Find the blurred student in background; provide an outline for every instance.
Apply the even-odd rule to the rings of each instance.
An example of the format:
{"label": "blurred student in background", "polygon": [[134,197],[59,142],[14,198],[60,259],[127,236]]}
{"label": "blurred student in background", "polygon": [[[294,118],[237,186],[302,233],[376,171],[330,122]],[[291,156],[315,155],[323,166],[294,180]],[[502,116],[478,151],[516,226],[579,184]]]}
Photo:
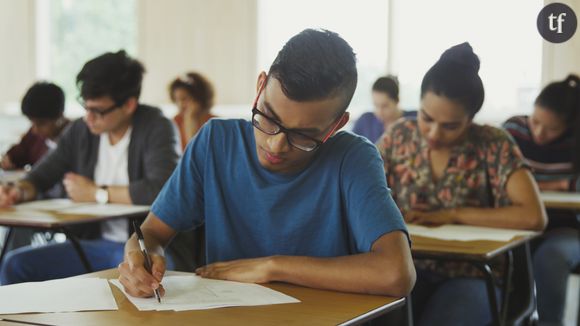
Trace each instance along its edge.
{"label": "blurred student in background", "polygon": [[28,89],[21,102],[21,108],[22,114],[28,118],[31,124],[30,128],[22,138],[20,142],[12,147],[3,155],[0,163],[0,167],[5,170],[22,169],[28,165],[33,165],[43,157],[49,150],[54,149],[62,132],[69,122],[63,115],[65,107],[65,96],[61,88],[53,83],[45,82],[37,82]]}
{"label": "blurred student in background", "polygon": [[[72,122],[63,134],[56,149],[32,169],[23,180],[14,185],[0,186],[0,208],[37,199],[37,194],[63,180],[67,196],[75,202],[112,203],[150,205],[177,164],[176,139],[172,125],[159,109],[139,103],[144,67],[140,62],[128,56],[125,51],[106,53],[87,62],[76,77],[85,116]],[[87,272],[70,241],[39,247],[25,247],[10,251],[0,269],[0,284],[6,284],[62,278]],[[94,271],[115,267],[123,260],[123,246],[129,236],[130,228],[127,218],[96,223],[83,224],[73,229]]]}
{"label": "blurred student in background", "polygon": [[[576,75],[569,75],[565,80],[554,82],[546,86],[536,99],[533,112],[530,116],[520,116],[512,117],[504,123],[504,128],[514,137],[533,172],[540,189],[546,191],[580,192],[580,78]],[[573,211],[561,210],[548,210],[549,222],[547,231],[538,242],[533,256],[534,274],[536,281],[539,319],[541,323],[549,323],[555,325],[562,325],[568,281],[571,271],[580,264],[580,238],[577,217]]]}
{"label": "blurred student in background", "polygon": [[174,117],[174,121],[178,128],[180,136],[182,150],[184,150],[190,139],[197,134],[200,128],[210,119],[214,117],[210,112],[214,102],[214,89],[210,81],[202,75],[196,72],[188,72],[187,74],[172,81],[169,87],[169,92],[171,100],[178,108],[178,114]]}
{"label": "blurred student in background", "polygon": [[363,114],[356,122],[353,128],[353,132],[367,138],[374,144],[384,132],[388,126],[398,119],[404,116],[416,116],[416,111],[404,111],[399,108],[399,83],[397,77],[393,76],[379,77],[372,86],[372,96],[374,108],[374,112],[368,112]]}

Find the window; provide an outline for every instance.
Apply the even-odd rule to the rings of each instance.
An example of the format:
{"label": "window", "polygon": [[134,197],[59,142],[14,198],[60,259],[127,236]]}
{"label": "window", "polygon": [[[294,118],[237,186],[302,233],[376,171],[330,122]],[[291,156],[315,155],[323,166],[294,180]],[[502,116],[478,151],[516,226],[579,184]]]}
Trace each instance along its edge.
{"label": "window", "polygon": [[278,52],[289,38],[307,28],[323,28],[339,33],[353,48],[357,55],[358,65],[358,86],[349,110],[356,117],[361,113],[370,109],[372,105],[371,96],[371,86],[377,78],[385,73],[387,64],[388,26],[388,0],[366,0],[362,2],[347,0],[296,0],[292,1],[272,0],[258,0],[258,69],[267,71]]}
{"label": "window", "polygon": [[429,1],[407,0],[392,0],[392,37],[390,42],[392,49],[391,72],[399,76],[401,92],[401,106],[405,109],[417,109],[419,105],[420,84],[425,73],[436,61],[445,49],[468,40],[481,60],[480,75],[483,81],[486,93],[484,106],[475,119],[479,121],[498,124],[512,115],[531,112],[533,101],[539,90],[541,79],[542,42],[536,28],[536,18],[543,5],[542,0],[492,1],[472,1],[450,0]]}
{"label": "window", "polygon": [[86,61],[106,52],[124,49],[131,55],[135,55],[137,51],[137,0],[116,1],[112,0],[87,1],[77,0],[37,0],[37,62],[38,78],[52,81],[62,87],[66,95],[68,107],[74,107],[73,111],[78,114],[82,114],[76,100],[78,93],[75,83],[76,76]]}

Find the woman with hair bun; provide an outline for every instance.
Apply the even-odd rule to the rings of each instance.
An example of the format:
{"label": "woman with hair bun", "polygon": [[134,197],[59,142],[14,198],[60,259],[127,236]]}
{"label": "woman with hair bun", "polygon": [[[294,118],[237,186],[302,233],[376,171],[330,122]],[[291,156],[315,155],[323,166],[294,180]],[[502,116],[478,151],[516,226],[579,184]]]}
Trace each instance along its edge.
{"label": "woman with hair bun", "polygon": [[[518,147],[506,132],[498,128],[474,123],[473,118],[482,106],[484,99],[483,83],[478,74],[480,62],[467,42],[447,49],[424,76],[421,87],[421,103],[417,120],[399,120],[384,134],[378,144],[394,199],[401,210],[407,222],[427,225],[458,224],[528,230],[543,230],[547,221],[534,179],[526,167]],[[412,294],[416,321],[418,325],[486,325],[492,322],[486,285],[481,273],[471,265],[464,263],[423,260],[416,260],[417,282]]]}
{"label": "woman with hair bun", "polygon": [[[546,191],[580,192],[580,78],[576,75],[571,74],[564,80],[551,83],[544,88],[536,99],[533,112],[530,116],[515,116],[504,122],[504,128],[514,137],[533,172],[540,189]],[[572,270],[580,264],[580,237],[575,213],[571,211],[548,209],[549,222],[547,230],[538,242],[533,258],[534,273],[536,281],[539,319],[541,323],[562,325],[569,277]]]}
{"label": "woman with hair bun", "polygon": [[182,148],[184,150],[189,141],[207,121],[215,116],[210,113],[214,103],[214,89],[210,81],[198,72],[189,72],[183,76],[179,77],[172,81],[169,87],[169,94],[172,102],[176,104],[179,110],[178,114],[174,117],[174,121],[177,126],[179,131]]}

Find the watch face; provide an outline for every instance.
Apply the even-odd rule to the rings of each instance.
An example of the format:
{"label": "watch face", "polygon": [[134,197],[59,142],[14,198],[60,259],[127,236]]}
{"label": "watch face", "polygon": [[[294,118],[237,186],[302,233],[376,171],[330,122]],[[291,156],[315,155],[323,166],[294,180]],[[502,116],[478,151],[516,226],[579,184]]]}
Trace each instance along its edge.
{"label": "watch face", "polygon": [[108,194],[107,190],[103,189],[98,189],[95,198],[97,203],[102,204],[106,204],[108,201]]}

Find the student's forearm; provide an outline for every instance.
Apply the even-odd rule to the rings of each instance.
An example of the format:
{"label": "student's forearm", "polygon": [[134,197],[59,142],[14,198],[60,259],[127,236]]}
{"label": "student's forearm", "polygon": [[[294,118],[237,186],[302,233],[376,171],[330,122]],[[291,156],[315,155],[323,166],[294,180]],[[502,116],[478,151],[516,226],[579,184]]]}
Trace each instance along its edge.
{"label": "student's forearm", "polygon": [[[147,230],[142,230],[144,235],[145,243],[148,253],[152,254],[156,254],[164,257],[164,245],[150,232],[145,231]],[[137,238],[135,234],[133,234],[126,243],[125,248],[125,254],[131,251],[141,251]]]}
{"label": "student's forearm", "polygon": [[272,256],[272,272],[271,277],[272,281],[281,281],[310,287],[348,292],[388,295],[398,297],[406,296],[412,288],[415,280],[414,268],[407,266],[396,270],[385,264],[377,263],[373,256],[375,252],[355,255],[332,258],[319,258],[296,256]]}
{"label": "student's forearm", "polygon": [[128,204],[132,204],[132,199],[131,199],[128,186],[108,186],[107,190],[109,194],[109,202],[111,203]]}
{"label": "student's forearm", "polygon": [[541,231],[545,226],[545,216],[536,209],[527,209],[522,206],[517,206],[513,205],[499,208],[483,208],[467,207],[454,209],[452,214],[455,215],[456,222],[463,224],[501,228],[534,230]]}

